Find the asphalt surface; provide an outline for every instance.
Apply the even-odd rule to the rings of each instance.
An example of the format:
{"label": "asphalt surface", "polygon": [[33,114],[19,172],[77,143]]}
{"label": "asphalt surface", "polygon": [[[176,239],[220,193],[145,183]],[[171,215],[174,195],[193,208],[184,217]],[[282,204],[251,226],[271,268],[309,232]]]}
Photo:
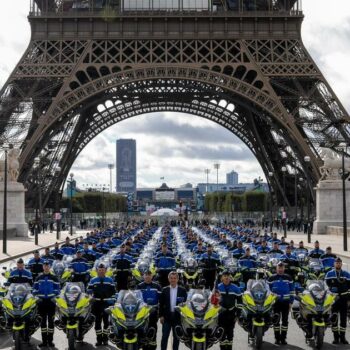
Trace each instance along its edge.
{"label": "asphalt surface", "polygon": [[[307,345],[302,331],[296,324],[295,320],[290,319],[288,335],[287,337],[288,345],[282,346],[278,346],[274,344],[273,330],[271,329],[267,332],[264,338],[263,350],[278,349],[278,348],[288,350],[312,349],[313,347]],[[253,347],[248,345],[248,340],[247,333],[238,325],[236,324],[233,349],[244,350],[253,349]],[[96,339],[93,329],[84,337],[84,344],[78,345],[76,350],[86,350],[99,349],[103,350],[108,349],[116,349],[116,347],[112,344],[108,346],[96,347],[94,346]],[[51,349],[63,350],[68,349],[67,340],[63,331],[55,330],[54,341],[56,347]],[[325,343],[322,349],[326,350],[345,349],[350,349],[350,346],[332,344],[333,338],[331,330],[329,328],[326,332]],[[6,333],[0,333],[0,349],[13,349],[13,343],[10,334]],[[31,346],[24,347],[24,349],[41,349],[37,346],[41,343],[41,337],[40,330],[35,333],[31,339]],[[161,325],[158,326],[158,345],[157,350],[160,349],[161,331]],[[350,259],[343,259],[344,265],[350,266]],[[170,338],[168,346],[168,350],[173,350],[171,339]],[[219,345],[217,344],[210,349],[218,350],[220,349]],[[348,326],[347,335],[347,339],[350,340],[350,329]],[[182,343],[180,346],[180,350],[187,349]],[[1,270],[4,265],[8,265],[10,263],[0,265]]]}

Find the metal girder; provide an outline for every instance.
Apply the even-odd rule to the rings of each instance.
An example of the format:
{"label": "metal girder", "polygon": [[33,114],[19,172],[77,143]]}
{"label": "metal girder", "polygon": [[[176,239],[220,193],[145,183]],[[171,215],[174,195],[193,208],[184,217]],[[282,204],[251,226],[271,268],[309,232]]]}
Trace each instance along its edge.
{"label": "metal girder", "polygon": [[[350,118],[303,45],[301,39],[300,29],[303,16],[298,7],[286,12],[269,7],[269,11],[259,11],[239,13],[233,11],[197,13],[194,20],[187,12],[168,13],[150,12],[133,14],[129,13],[105,13],[90,11],[87,18],[83,13],[67,13],[61,6],[35,7],[29,17],[32,29],[32,40],[21,60],[0,92],[0,142],[8,141],[22,148],[20,179],[29,184],[28,198],[32,191],[29,181],[34,158],[39,155],[43,158],[42,169],[46,177],[43,186],[46,202],[52,193],[58,191],[75,159],[90,140],[112,124],[140,114],[164,111],[182,112],[197,115],[213,121],[233,132],[249,147],[260,163],[265,173],[273,169],[276,173],[274,186],[281,189],[281,175],[279,168],[282,163],[291,169],[296,167],[299,174],[307,170],[314,184],[320,179],[319,168],[322,162],[318,151],[322,142],[349,141],[350,129]],[[305,155],[311,156],[311,168],[306,170],[303,161]],[[111,103],[102,113],[96,107],[107,102]],[[61,167],[61,172],[57,174],[56,167]]]}

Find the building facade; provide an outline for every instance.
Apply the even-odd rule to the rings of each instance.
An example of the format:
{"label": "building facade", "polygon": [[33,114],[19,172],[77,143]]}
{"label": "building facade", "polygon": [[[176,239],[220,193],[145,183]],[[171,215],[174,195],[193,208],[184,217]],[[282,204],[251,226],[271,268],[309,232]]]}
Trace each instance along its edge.
{"label": "building facade", "polygon": [[226,174],[226,181],[227,185],[234,186],[232,185],[237,185],[238,183],[238,173],[233,170],[234,171],[230,171],[232,172]]}
{"label": "building facade", "polygon": [[197,188],[184,187],[176,188],[169,188],[166,184],[162,184],[159,188],[139,188],[136,190],[135,201],[135,208],[137,205],[138,211],[144,211],[147,207],[152,206],[156,209],[164,207],[174,209],[178,209],[181,202],[184,208],[188,208],[190,210],[197,210]]}
{"label": "building facade", "polygon": [[130,139],[119,139],[116,143],[116,152],[117,156],[116,159],[116,184],[117,192],[135,193],[137,184],[137,173],[136,140]]}

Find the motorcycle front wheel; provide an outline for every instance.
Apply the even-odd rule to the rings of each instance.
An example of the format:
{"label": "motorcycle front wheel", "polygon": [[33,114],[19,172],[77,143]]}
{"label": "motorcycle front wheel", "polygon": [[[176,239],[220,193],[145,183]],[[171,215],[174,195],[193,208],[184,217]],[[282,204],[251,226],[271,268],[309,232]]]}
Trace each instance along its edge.
{"label": "motorcycle front wheel", "polygon": [[256,327],[255,330],[254,336],[255,344],[255,348],[257,349],[261,349],[263,341],[263,327]]}
{"label": "motorcycle front wheel", "polygon": [[20,350],[22,349],[21,332],[19,331],[15,331],[13,335],[14,340],[15,350]]}
{"label": "motorcycle front wheel", "polygon": [[71,329],[67,330],[68,345],[68,349],[71,350],[75,350],[75,346],[76,340],[75,331],[74,329]]}
{"label": "motorcycle front wheel", "polygon": [[204,343],[202,343],[192,342],[192,345],[191,350],[206,350],[206,347]]}
{"label": "motorcycle front wheel", "polygon": [[325,331],[324,327],[317,327],[315,331],[314,340],[315,338],[315,346],[318,350],[322,348],[323,347]]}

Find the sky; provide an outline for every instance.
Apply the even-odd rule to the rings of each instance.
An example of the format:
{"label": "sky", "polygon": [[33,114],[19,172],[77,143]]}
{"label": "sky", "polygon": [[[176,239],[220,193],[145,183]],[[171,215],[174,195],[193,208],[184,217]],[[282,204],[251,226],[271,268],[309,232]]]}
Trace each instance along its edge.
{"label": "sky", "polygon": [[[206,181],[205,168],[211,168],[209,181],[216,182],[216,173],[213,168],[214,163],[220,163],[219,182],[225,182],[227,171],[236,170],[239,174],[239,182],[252,182],[254,178],[263,177],[261,167],[247,147],[234,135],[217,124],[195,116],[176,113],[158,113],[151,115],[142,115],[119,123],[104,131],[86,146],[73,165],[72,171],[78,184],[109,184],[109,175],[108,164],[115,164],[116,152],[115,140],[119,138],[136,138],[137,148],[138,187],[147,187],[160,186],[162,176],[170,186],[178,186],[188,182],[195,184]],[[349,112],[350,108],[350,0],[303,0],[303,8],[305,16],[302,31],[304,43],[331,86]],[[0,5],[0,87],[4,84],[25,50],[30,40],[30,29],[26,18],[29,8],[29,0],[1,0]],[[115,185],[115,169],[113,175],[113,188]]]}

